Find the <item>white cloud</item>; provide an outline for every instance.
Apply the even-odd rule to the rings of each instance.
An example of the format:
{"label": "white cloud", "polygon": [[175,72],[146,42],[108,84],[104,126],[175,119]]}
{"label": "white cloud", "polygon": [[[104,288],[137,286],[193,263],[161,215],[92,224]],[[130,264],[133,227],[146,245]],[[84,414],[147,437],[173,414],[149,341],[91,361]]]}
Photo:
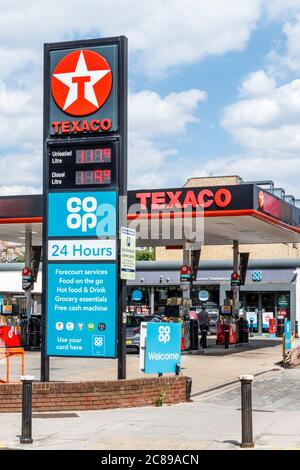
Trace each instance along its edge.
{"label": "white cloud", "polygon": [[130,131],[133,136],[137,135],[140,137],[153,137],[159,135],[176,135],[185,132],[187,124],[192,123],[197,123],[198,119],[194,114],[200,103],[207,99],[207,95],[204,91],[194,89],[177,93],[171,93],[163,98],[158,93],[147,90],[134,94],[130,94],[129,99],[129,125]]}
{"label": "white cloud", "polygon": [[11,185],[9,186],[0,186],[0,196],[17,195],[42,194],[42,191],[43,193],[42,187],[34,187],[22,185]]}
{"label": "white cloud", "polygon": [[41,2],[37,0],[13,0],[1,5],[0,28],[0,43],[3,48],[25,48],[21,55],[20,67],[32,60],[31,54],[27,52],[28,48],[38,54],[44,42],[58,41],[64,39],[70,39],[76,36],[107,36],[124,34],[128,36],[131,51],[140,54],[140,66],[151,75],[164,71],[171,67],[177,67],[195,62],[209,55],[243,50],[260,16],[261,10],[261,0],[189,0],[183,2],[179,0],[153,0],[149,2],[117,0],[110,2],[103,0],[85,0],[84,4],[79,0],[56,0]]}
{"label": "white cloud", "polygon": [[[47,42],[83,38],[126,34],[129,39],[129,51],[135,67],[146,75],[153,77],[196,63],[205,57],[243,50],[262,15],[262,11],[266,6],[270,18],[293,12],[297,2],[270,0],[172,0],[144,2],[137,0],[115,0],[108,2],[101,0],[67,0],[63,1],[12,0],[1,3],[0,28],[0,80],[5,80],[6,89],[0,89],[0,145],[5,155],[0,158],[0,184],[6,184],[1,175],[7,173],[11,184],[25,184],[27,188],[40,186],[41,175],[42,107],[42,43]],[[130,95],[129,108],[130,137],[129,142],[129,166],[131,186],[156,186],[165,185],[172,172],[185,172],[184,163],[179,160],[176,148],[176,138],[186,133],[188,124],[198,124],[198,107],[207,98],[204,91],[195,89],[168,94],[163,97],[154,91],[144,90]],[[268,140],[261,131],[266,127],[273,129],[276,119],[288,127],[284,135],[290,137],[290,122],[282,119],[283,100],[276,99],[276,85],[272,78],[261,72],[247,79],[240,88],[240,100],[225,111],[223,125],[238,141],[238,131],[241,130],[240,142],[247,148],[246,141],[258,132],[259,149]],[[7,147],[12,155],[16,155],[22,171],[17,174],[11,170]],[[293,114],[297,114],[297,92],[290,91],[290,97],[285,93],[288,105],[293,104]],[[297,142],[290,139],[290,146],[298,147]]]}
{"label": "white cloud", "polygon": [[[300,80],[294,80],[284,85],[271,87],[268,91],[268,96],[259,96],[259,88],[255,89],[251,94],[248,87],[248,99],[240,99],[235,103],[227,107],[224,111],[222,122],[223,127],[233,136],[234,140],[246,149],[264,150],[267,154],[271,151],[289,151],[300,152]],[[262,82],[263,90],[265,87],[265,81]],[[247,89],[243,83],[241,89]],[[249,83],[249,78],[247,78],[245,83]]]}
{"label": "white cloud", "polygon": [[268,96],[274,91],[276,84],[275,80],[271,77],[267,75],[265,71],[261,70],[253,73],[248,76],[243,82],[239,90],[240,97],[253,97]]}
{"label": "white cloud", "polygon": [[168,141],[168,137],[175,137],[186,132],[188,124],[198,122],[196,115],[200,103],[207,98],[206,92],[199,90],[190,90],[177,93],[171,93],[163,98],[156,93],[147,90],[136,94],[131,93],[129,97],[129,180],[131,187],[147,188],[164,186],[170,178],[170,170],[176,166],[177,151],[168,142],[160,143],[160,139],[153,140],[158,137]]}
{"label": "white cloud", "polygon": [[295,14],[295,13],[300,11],[300,5],[299,0],[264,0],[264,5],[271,20],[272,19],[283,20],[287,17]]}
{"label": "white cloud", "polygon": [[287,66],[291,69],[295,71],[300,71],[300,15],[298,15],[292,24],[291,22],[285,24],[283,30],[286,36],[286,52],[285,57],[282,58],[283,63],[285,62]]}
{"label": "white cloud", "polygon": [[6,153],[0,160],[0,188],[5,187],[10,185],[15,186],[23,186],[37,188],[41,186],[42,160],[42,153],[38,151],[33,151],[26,153]]}
{"label": "white cloud", "polygon": [[290,193],[300,198],[299,178],[298,172],[294,170],[300,167],[300,156],[285,153],[284,158],[281,153],[271,152],[267,153],[255,152],[245,152],[244,154],[223,158],[216,159],[205,164],[195,175],[202,176],[225,175],[239,175],[245,180],[249,181],[258,180],[273,180],[276,187],[283,187]]}

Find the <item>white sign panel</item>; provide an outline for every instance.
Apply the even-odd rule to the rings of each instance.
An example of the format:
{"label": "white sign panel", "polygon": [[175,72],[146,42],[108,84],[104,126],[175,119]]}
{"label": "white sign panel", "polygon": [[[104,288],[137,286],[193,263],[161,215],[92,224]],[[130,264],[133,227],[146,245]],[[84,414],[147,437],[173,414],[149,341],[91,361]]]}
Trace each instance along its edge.
{"label": "white sign panel", "polygon": [[121,231],[120,235],[121,239],[121,279],[126,280],[135,280],[136,272],[136,232],[134,229],[130,229],[125,227],[121,227]]}
{"label": "white sign panel", "polygon": [[145,353],[146,347],[147,327],[147,322],[142,322],[140,326],[140,371],[143,372],[145,371]]}
{"label": "white sign panel", "polygon": [[274,318],[274,313],[272,312],[263,312],[262,315],[263,325],[263,329],[268,329],[269,327],[269,320]]}
{"label": "white sign panel", "polygon": [[98,260],[112,261],[116,260],[116,240],[77,240],[70,239],[68,240],[48,240],[48,259],[52,261],[71,260],[89,260],[93,261]]}

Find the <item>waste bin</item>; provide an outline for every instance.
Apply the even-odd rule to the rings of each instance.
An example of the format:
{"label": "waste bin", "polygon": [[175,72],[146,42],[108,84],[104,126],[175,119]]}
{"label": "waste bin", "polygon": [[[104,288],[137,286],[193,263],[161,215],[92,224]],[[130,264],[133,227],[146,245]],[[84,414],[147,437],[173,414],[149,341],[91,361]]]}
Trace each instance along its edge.
{"label": "waste bin", "polygon": [[242,343],[249,343],[249,323],[246,319],[242,319],[242,324],[241,328],[242,334]]}
{"label": "waste bin", "polygon": [[242,318],[240,318],[237,322],[237,343],[248,343],[249,341],[249,323],[246,319]]}
{"label": "waste bin", "polygon": [[190,350],[197,350],[199,349],[198,332],[199,328],[198,324],[198,320],[190,320]]}
{"label": "waste bin", "polygon": [[277,323],[277,331],[276,336],[278,337],[282,337],[284,333],[284,318],[278,318]]}
{"label": "waste bin", "polygon": [[29,342],[29,346],[36,349],[40,348],[41,334],[40,335],[41,322],[39,317],[32,316],[29,320],[28,328]]}

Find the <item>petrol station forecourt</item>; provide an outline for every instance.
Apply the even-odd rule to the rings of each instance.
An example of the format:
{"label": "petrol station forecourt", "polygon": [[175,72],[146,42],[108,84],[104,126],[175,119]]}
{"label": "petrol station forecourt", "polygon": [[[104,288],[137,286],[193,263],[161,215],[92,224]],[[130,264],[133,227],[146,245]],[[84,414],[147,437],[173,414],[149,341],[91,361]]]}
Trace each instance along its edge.
{"label": "petrol station forecourt", "polygon": [[[293,260],[280,274],[286,276],[287,287],[266,268],[253,267],[250,251],[243,252],[244,246],[300,244],[300,205],[297,199],[279,192],[272,181],[244,181],[239,177],[192,178],[182,187],[127,190],[127,67],[128,53],[126,36],[44,44],[44,73],[43,195],[0,196],[0,240],[16,242],[20,232],[25,233],[25,262],[22,268],[22,299],[2,306],[1,343],[4,359],[25,350],[25,370],[32,375],[33,412],[94,411],[123,408],[170,405],[186,406],[191,399],[195,401],[219,388],[224,389],[237,383],[238,368],[245,374],[268,374],[281,359],[281,338],[288,330],[297,333],[300,316],[300,297],[299,264],[291,278]],[[18,413],[21,408],[21,384],[4,380],[0,387],[0,412]],[[204,247],[225,247],[233,250],[226,267],[215,262],[214,270],[227,272],[216,288],[211,279],[215,273],[203,257]],[[206,328],[200,330],[205,342],[199,345],[198,310],[213,303],[217,305],[216,335],[206,338]],[[178,263],[159,261],[136,264],[135,248],[179,252]],[[269,286],[259,292],[257,308],[249,302],[248,293],[250,271],[253,283],[269,280]],[[273,305],[265,309],[262,293],[271,293]],[[7,406],[4,392],[11,385],[11,403]],[[127,336],[131,320],[139,322],[132,327],[133,337]],[[130,345],[136,347],[139,355],[127,354]],[[12,266],[0,274],[7,277],[15,270]],[[12,300],[15,288],[3,293]],[[255,357],[259,349],[265,354],[260,360]],[[18,369],[14,363],[11,372],[15,377]]]}

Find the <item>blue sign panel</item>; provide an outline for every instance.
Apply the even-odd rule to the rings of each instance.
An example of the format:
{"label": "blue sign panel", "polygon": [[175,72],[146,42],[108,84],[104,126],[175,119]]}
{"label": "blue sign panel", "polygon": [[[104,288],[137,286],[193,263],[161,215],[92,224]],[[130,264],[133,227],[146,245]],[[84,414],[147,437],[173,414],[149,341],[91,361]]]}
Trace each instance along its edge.
{"label": "blue sign panel", "polygon": [[149,323],[147,325],[146,349],[145,354],[145,373],[153,374],[154,373],[176,373],[176,365],[181,363],[181,324],[177,323]]}
{"label": "blue sign panel", "polygon": [[263,272],[261,271],[253,271],[252,274],[252,281],[255,282],[261,282],[263,279]]}
{"label": "blue sign panel", "polygon": [[291,321],[285,320],[284,329],[284,339],[285,351],[288,351],[292,349],[292,338],[291,325]]}
{"label": "blue sign panel", "polygon": [[143,294],[141,290],[137,289],[132,292],[132,299],[135,301],[141,301],[143,297]]}
{"label": "blue sign panel", "polygon": [[116,223],[117,217],[116,213],[117,201],[117,193],[114,191],[96,191],[94,192],[60,192],[48,194],[48,237],[54,237],[58,236],[69,237],[91,237],[116,236]]}
{"label": "blue sign panel", "polygon": [[62,263],[62,264],[48,264],[47,316],[47,356],[116,357],[116,265],[109,263],[96,264]]}

